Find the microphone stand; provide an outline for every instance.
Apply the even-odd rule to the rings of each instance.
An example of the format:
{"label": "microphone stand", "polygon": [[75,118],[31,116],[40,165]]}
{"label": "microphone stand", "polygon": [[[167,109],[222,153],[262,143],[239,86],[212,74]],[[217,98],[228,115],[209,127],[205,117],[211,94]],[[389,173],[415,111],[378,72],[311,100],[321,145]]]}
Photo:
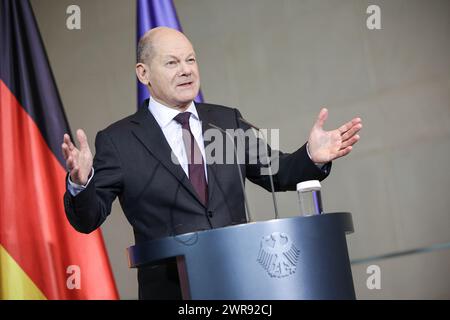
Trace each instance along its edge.
{"label": "microphone stand", "polygon": [[264,134],[264,133],[261,129],[250,123],[246,120],[241,117],[237,119],[245,123],[251,127],[258,131],[258,133],[261,133],[265,141],[266,152],[266,156],[268,161],[269,177],[273,202],[274,209],[275,213],[275,219],[279,219],[279,215],[278,211],[277,202],[276,198],[274,185],[273,181],[272,164],[271,160],[269,156],[269,152],[268,147],[267,138]]}

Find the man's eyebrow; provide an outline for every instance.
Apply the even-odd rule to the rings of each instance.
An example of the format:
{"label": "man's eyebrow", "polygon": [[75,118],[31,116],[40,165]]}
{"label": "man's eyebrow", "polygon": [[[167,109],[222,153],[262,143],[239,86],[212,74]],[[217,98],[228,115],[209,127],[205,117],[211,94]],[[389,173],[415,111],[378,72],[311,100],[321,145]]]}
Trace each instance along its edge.
{"label": "man's eyebrow", "polygon": [[162,57],[164,58],[162,59],[173,59],[178,60],[178,57],[171,55],[166,55]]}
{"label": "man's eyebrow", "polygon": [[[177,56],[171,55],[170,54],[168,55],[163,56],[163,59],[173,59],[178,60],[179,58]],[[194,56],[195,58],[195,53],[193,52],[188,55],[186,56],[189,57]]]}

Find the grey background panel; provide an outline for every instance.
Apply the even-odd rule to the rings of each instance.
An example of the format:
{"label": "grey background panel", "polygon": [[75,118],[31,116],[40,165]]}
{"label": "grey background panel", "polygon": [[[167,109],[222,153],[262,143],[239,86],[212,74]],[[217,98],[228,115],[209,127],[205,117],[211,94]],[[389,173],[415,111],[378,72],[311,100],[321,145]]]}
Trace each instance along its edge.
{"label": "grey background panel", "polygon": [[[450,172],[447,168],[450,156],[450,3],[445,0],[398,0],[394,1],[326,0],[303,1],[297,0],[272,1],[268,0],[174,0],[181,23],[197,52],[205,101],[238,107],[247,119],[262,128],[280,128],[280,149],[291,152],[304,143],[321,107],[328,106],[330,113],[325,128],[332,129],[356,115],[363,117],[362,139],[349,157],[335,161],[332,173],[323,184],[322,196],[325,211],[347,211],[352,213],[356,233],[348,236],[351,260],[450,241]],[[85,128],[92,146],[97,131],[135,110],[135,1],[117,0],[31,0],[72,130]],[[359,298],[450,298],[450,282],[446,280],[450,262],[448,249],[370,263],[380,265],[382,276],[382,290],[364,290],[367,277],[365,265],[354,265],[355,287]],[[102,229],[122,299],[137,298],[136,273],[127,267],[125,248],[133,244],[132,232],[117,203]],[[248,197],[253,214],[259,221],[273,217],[270,194],[248,182]],[[294,216],[298,214],[297,196],[294,192],[278,193],[280,216]],[[82,17],[82,30],[70,31],[65,28],[66,9],[71,4],[80,5]],[[366,8],[370,3],[381,7],[381,30],[368,30]]]}

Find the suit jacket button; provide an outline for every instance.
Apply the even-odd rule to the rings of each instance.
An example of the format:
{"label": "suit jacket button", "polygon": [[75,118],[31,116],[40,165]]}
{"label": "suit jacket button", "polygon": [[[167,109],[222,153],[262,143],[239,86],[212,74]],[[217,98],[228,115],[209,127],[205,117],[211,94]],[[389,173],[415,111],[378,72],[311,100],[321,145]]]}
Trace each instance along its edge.
{"label": "suit jacket button", "polygon": [[211,210],[208,211],[208,215],[211,219],[213,216],[213,211]]}

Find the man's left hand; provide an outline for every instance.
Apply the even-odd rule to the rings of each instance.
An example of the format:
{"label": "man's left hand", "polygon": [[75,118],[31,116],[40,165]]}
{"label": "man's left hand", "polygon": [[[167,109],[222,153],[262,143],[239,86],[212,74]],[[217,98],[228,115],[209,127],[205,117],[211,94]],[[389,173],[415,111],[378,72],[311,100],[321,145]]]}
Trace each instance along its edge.
{"label": "man's left hand", "polygon": [[314,163],[326,163],[349,154],[353,148],[352,146],[361,138],[357,133],[362,129],[362,120],[359,118],[354,118],[337,129],[330,131],[324,131],[323,126],[328,116],[328,110],[324,107],[320,112],[318,118],[311,131],[308,141],[308,148],[311,158]]}

